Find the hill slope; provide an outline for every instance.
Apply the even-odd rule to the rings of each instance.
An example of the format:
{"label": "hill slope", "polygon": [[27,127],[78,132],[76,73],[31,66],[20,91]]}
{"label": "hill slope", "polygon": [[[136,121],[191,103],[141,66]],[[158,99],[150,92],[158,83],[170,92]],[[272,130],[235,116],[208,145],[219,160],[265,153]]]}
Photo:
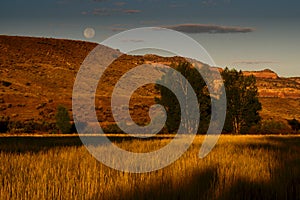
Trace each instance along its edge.
{"label": "hill slope", "polygon": [[[72,93],[73,84],[78,70],[81,64],[90,51],[95,48],[98,44],[79,41],[75,41],[55,39],[38,38],[7,36],[0,36],[0,116],[10,116],[12,120],[19,120],[24,121],[29,119],[44,121],[54,120],[57,105],[62,104],[68,107],[71,113]],[[268,70],[260,72],[245,72],[246,75],[253,74],[257,77],[257,83],[263,106],[263,110],[260,114],[266,119],[271,118],[284,121],[295,117],[300,119],[300,78],[280,78],[275,73]],[[140,64],[156,62],[167,64],[183,62],[183,58],[178,57],[166,58],[152,55],[138,56],[123,55],[113,63],[105,73],[99,84],[102,88],[98,88],[96,106],[100,121],[105,122],[113,121],[109,107],[110,103],[109,95],[122,74]],[[132,98],[132,107],[135,106],[133,118],[145,122],[148,120],[148,107],[154,102],[153,97],[158,95],[151,84],[139,90]]]}

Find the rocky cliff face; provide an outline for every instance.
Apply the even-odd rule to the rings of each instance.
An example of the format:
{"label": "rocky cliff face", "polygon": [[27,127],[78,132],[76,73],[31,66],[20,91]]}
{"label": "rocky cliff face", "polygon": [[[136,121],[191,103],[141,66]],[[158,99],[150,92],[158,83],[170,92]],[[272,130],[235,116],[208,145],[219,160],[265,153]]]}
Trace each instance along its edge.
{"label": "rocky cliff face", "polygon": [[[277,73],[269,69],[263,69],[265,70],[257,71],[243,71],[244,76],[248,76],[252,75],[256,77],[259,94],[260,97],[265,98],[281,98],[300,99],[300,79],[299,77],[287,78],[279,77]],[[220,72],[224,71],[223,70],[222,68],[214,68],[216,69]]]}
{"label": "rocky cliff face", "polygon": [[258,78],[267,79],[278,79],[279,77],[276,73],[269,69],[264,69],[266,70],[258,71],[243,71],[243,74],[247,76],[253,75]]}
{"label": "rocky cliff face", "polygon": [[245,76],[254,75],[257,79],[257,84],[260,97],[285,98],[289,98],[296,99],[300,98],[300,78],[284,78],[280,77],[274,72],[268,69],[260,71],[247,71],[243,72]]}

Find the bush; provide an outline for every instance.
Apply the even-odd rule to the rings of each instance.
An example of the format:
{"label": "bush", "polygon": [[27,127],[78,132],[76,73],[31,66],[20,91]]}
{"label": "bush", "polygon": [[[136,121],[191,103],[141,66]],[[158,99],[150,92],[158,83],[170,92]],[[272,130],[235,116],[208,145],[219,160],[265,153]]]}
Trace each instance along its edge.
{"label": "bush", "polygon": [[293,130],[293,131],[298,132],[300,129],[300,122],[294,118],[293,120],[288,120],[288,124],[290,125]]}
{"label": "bush", "polygon": [[8,126],[9,132],[12,133],[24,133],[24,124],[22,122],[18,121],[13,121],[15,122],[10,122]]}
{"label": "bush", "polygon": [[12,83],[7,81],[1,81],[2,85],[6,87],[8,87],[12,85]]}
{"label": "bush", "polygon": [[261,124],[254,126],[250,129],[250,133],[259,134],[286,134],[291,133],[291,129],[284,123],[279,121],[271,120],[265,120],[267,121],[263,121]]}
{"label": "bush", "polygon": [[37,129],[37,124],[32,120],[25,122],[24,125],[24,133],[32,133],[36,131]]}
{"label": "bush", "polygon": [[117,124],[110,124],[105,127],[103,127],[103,132],[106,133],[124,133],[118,126]]}
{"label": "bush", "polygon": [[70,133],[71,131],[71,127],[70,118],[67,110],[64,106],[60,105],[59,105],[57,109],[57,112],[55,117],[56,119],[56,125],[58,129],[59,129],[61,133],[66,134]]}
{"label": "bush", "polygon": [[10,118],[7,116],[0,116],[0,133],[4,133],[8,132],[9,128],[8,127],[10,122]]}
{"label": "bush", "polygon": [[75,123],[72,123],[71,132],[72,133],[79,133],[84,131],[87,126],[87,123],[85,122],[77,122],[77,124],[76,122],[77,126],[76,128]]}

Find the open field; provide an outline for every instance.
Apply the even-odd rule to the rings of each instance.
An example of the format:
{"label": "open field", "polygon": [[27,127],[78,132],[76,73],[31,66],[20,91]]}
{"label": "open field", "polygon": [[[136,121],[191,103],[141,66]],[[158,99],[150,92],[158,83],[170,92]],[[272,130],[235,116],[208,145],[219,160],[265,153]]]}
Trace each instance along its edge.
{"label": "open field", "polygon": [[[107,167],[95,160],[81,144],[78,137],[0,137],[0,157],[1,161],[0,172],[0,199],[300,199],[300,136],[226,136],[221,136],[217,145],[209,155],[203,159],[199,159],[198,155],[203,136],[197,136],[193,144],[181,158],[171,165],[163,169],[151,173],[137,174],[120,172]],[[155,149],[168,143],[170,139],[149,140],[145,141],[137,140],[130,141],[121,139],[116,141],[118,145],[136,152],[143,152],[146,148]]]}

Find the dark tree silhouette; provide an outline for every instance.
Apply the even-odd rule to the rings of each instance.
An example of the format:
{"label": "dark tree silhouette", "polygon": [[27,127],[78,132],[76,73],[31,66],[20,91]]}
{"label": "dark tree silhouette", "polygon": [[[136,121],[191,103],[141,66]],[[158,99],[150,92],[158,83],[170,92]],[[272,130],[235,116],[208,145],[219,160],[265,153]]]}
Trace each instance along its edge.
{"label": "dark tree silhouette", "polygon": [[258,90],[256,84],[256,78],[253,76],[244,76],[242,71],[237,71],[234,69],[230,70],[226,67],[222,74],[226,91],[227,101],[227,112],[225,124],[224,129],[226,132],[230,132],[236,134],[244,133],[248,131],[252,125],[258,124],[261,119],[259,115],[259,112],[262,108],[261,104],[258,98]]}
{"label": "dark tree silhouette", "polygon": [[57,108],[57,112],[55,117],[56,119],[56,125],[58,129],[59,129],[61,133],[66,134],[71,132],[71,128],[72,126],[70,122],[70,118],[67,110],[64,106],[60,105]]}
{"label": "dark tree silhouette", "polygon": [[0,133],[6,133],[9,129],[10,118],[7,116],[0,116]]}
{"label": "dark tree silhouette", "polygon": [[[194,91],[197,96],[198,101],[198,105],[192,105],[194,106],[198,106],[201,113],[201,120],[199,126],[198,132],[205,133],[207,130],[210,118],[211,109],[210,102],[210,97],[205,82],[200,74],[197,69],[193,67],[190,63],[186,62],[187,63],[181,63],[174,67],[177,71],[181,73],[188,81],[192,87]],[[179,126],[181,119],[181,112],[179,103],[176,97],[172,91],[165,87],[159,84],[164,83],[168,83],[171,85],[176,81],[182,87],[178,88],[172,88],[178,90],[188,90],[183,92],[183,93],[187,94],[191,92],[187,88],[186,83],[177,76],[175,81],[170,71],[170,73],[165,74],[157,83],[156,88],[160,92],[161,96],[160,98],[156,98],[156,103],[163,105],[166,109],[167,115],[166,127],[169,133],[171,133],[177,130]],[[204,65],[202,69],[200,69],[204,72],[208,72],[208,66]],[[183,123],[186,127],[191,122],[185,121]],[[189,120],[194,120],[192,119],[186,119]]]}
{"label": "dark tree silhouette", "polygon": [[294,118],[293,120],[288,120],[288,123],[295,132],[296,130],[296,132],[300,130],[300,122]]}

